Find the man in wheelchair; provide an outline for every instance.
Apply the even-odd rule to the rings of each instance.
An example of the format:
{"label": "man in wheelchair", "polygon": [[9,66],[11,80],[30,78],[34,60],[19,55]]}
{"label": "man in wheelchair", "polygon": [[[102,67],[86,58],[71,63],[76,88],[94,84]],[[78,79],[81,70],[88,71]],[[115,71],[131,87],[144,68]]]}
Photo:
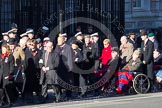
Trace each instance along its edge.
{"label": "man in wheelchair", "polygon": [[133,72],[138,71],[142,70],[141,69],[142,63],[140,59],[141,52],[139,51],[141,50],[135,50],[133,53],[132,58],[121,70],[121,71],[116,72],[114,76],[115,76],[116,80],[115,81],[116,89],[115,89],[117,93],[121,94],[119,93],[121,93],[128,88],[128,86],[131,80],[132,82],[133,78]]}

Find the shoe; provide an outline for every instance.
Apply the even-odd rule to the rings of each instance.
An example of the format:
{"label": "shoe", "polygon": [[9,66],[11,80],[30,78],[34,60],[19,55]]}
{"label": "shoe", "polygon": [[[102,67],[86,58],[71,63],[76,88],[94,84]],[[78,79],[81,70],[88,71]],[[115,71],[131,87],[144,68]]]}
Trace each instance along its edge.
{"label": "shoe", "polygon": [[79,96],[79,98],[85,98],[86,96],[86,94],[85,93],[81,93]]}
{"label": "shoe", "polygon": [[41,96],[39,99],[40,104],[46,103],[46,98]]}
{"label": "shoe", "polygon": [[14,105],[14,103],[10,103],[9,106],[9,107],[13,107]]}
{"label": "shoe", "polygon": [[55,102],[56,103],[58,103],[62,101],[60,99],[56,99]]}

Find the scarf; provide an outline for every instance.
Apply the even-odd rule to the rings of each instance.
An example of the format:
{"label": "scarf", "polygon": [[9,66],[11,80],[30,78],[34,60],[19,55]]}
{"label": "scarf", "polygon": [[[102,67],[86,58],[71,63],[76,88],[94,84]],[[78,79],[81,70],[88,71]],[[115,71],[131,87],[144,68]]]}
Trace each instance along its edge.
{"label": "scarf", "polygon": [[2,53],[1,56],[2,60],[3,59],[8,56],[8,53]]}

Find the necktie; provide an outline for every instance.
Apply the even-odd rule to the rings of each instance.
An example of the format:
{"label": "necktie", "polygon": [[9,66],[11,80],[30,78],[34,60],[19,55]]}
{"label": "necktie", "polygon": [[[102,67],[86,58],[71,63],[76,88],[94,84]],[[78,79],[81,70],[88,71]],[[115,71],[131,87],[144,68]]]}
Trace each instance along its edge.
{"label": "necktie", "polygon": [[63,47],[60,47],[60,52],[62,55],[63,51]]}
{"label": "necktie", "polygon": [[47,51],[45,54],[45,66],[46,68],[47,64],[49,53]]}

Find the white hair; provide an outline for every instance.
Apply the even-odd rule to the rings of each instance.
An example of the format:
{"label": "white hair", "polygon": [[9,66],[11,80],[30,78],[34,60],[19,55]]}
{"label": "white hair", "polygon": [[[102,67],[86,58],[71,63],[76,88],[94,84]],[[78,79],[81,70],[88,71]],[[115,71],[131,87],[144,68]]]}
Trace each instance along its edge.
{"label": "white hair", "polygon": [[123,41],[123,40],[127,40],[127,37],[126,36],[122,36],[120,40]]}
{"label": "white hair", "polygon": [[28,41],[22,38],[21,40],[20,38],[19,44],[26,44],[27,42]]}
{"label": "white hair", "polygon": [[46,43],[46,45],[53,46],[53,42],[49,41]]}

